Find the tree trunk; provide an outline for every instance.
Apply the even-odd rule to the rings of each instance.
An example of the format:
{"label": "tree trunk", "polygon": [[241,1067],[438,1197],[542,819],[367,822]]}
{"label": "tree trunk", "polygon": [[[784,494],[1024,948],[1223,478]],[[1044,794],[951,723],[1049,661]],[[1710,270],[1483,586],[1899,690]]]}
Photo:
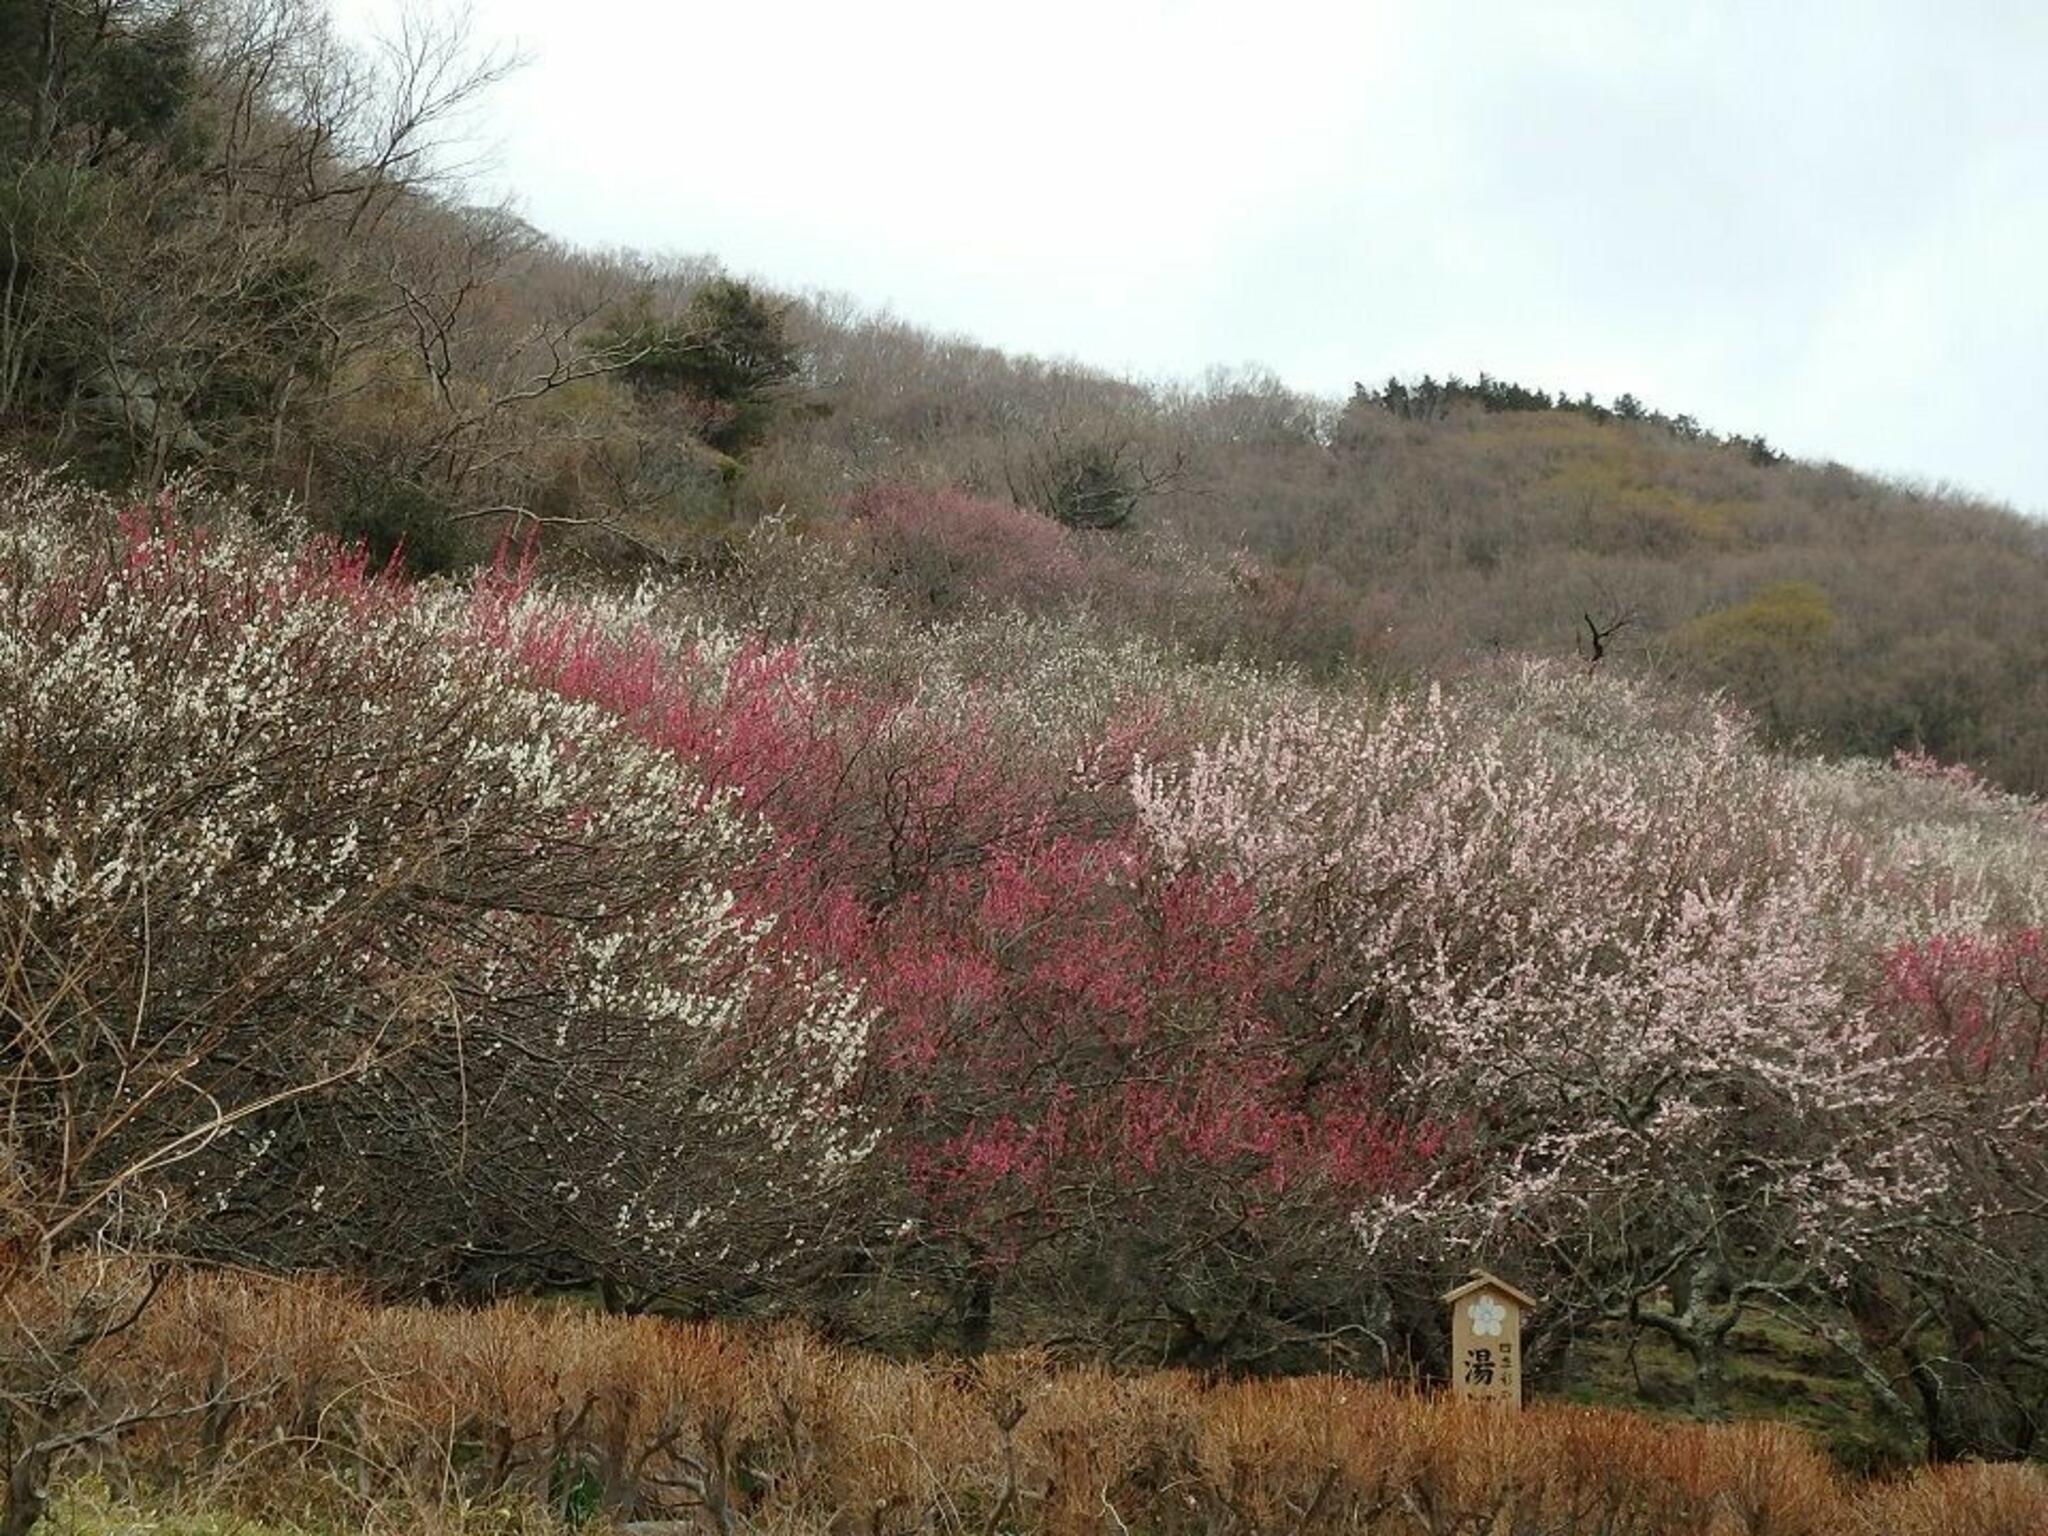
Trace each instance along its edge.
{"label": "tree trunk", "polygon": [[1726,1418],[1726,1339],[1739,1315],[1739,1308],[1728,1305],[1729,1281],[1725,1266],[1712,1254],[1702,1254],[1694,1264],[1689,1275],[1682,1319],[1686,1336],[1684,1343],[1694,1362],[1693,1409],[1697,1417],[1715,1420]]}
{"label": "tree trunk", "polygon": [[1688,1346],[1694,1366],[1692,1404],[1694,1415],[1700,1419],[1718,1421],[1727,1417],[1726,1354],[1722,1338],[1714,1329],[1702,1331]]}
{"label": "tree trunk", "polygon": [[0,1536],[27,1536],[40,1521],[46,1506],[49,1453],[38,1443],[32,1440],[12,1465],[8,1480],[5,1512],[0,1515]]}
{"label": "tree trunk", "polygon": [[977,1357],[988,1349],[992,1331],[993,1303],[993,1277],[983,1265],[976,1261],[971,1272],[963,1308],[960,1333],[962,1353]]}
{"label": "tree trunk", "polygon": [[36,80],[33,88],[28,141],[29,159],[38,161],[47,154],[55,133],[56,105],[59,91],[60,49],[58,26],[60,0],[44,0],[39,38]]}

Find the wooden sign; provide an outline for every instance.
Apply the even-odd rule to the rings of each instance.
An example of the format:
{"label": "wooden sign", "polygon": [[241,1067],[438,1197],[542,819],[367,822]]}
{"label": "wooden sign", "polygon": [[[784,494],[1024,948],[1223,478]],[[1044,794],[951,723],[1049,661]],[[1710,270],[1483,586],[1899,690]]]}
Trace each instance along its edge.
{"label": "wooden sign", "polygon": [[1451,1383],[1457,1395],[1519,1408],[1522,1401],[1522,1375],[1521,1326],[1523,1313],[1538,1305],[1532,1297],[1484,1270],[1474,1272],[1471,1280],[1449,1292],[1442,1298],[1452,1309]]}

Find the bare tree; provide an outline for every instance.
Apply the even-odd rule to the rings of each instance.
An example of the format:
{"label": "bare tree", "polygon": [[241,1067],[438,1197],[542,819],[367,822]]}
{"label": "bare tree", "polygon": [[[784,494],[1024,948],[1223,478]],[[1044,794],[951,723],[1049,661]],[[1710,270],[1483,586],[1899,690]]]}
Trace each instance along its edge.
{"label": "bare tree", "polygon": [[1037,509],[1074,529],[1113,530],[1129,524],[1146,501],[1172,488],[1184,469],[1185,457],[1175,452],[1162,461],[1151,458],[1137,440],[1112,431],[1080,431],[1057,425],[1006,453],[1002,472],[1013,500]]}

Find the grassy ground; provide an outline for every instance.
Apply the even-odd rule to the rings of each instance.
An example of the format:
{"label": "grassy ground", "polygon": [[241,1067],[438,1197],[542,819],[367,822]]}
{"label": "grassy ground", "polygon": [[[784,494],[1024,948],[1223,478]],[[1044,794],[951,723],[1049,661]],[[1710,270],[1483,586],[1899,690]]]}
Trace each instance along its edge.
{"label": "grassy ground", "polygon": [[316,1536],[304,1527],[252,1522],[244,1517],[215,1510],[180,1511],[144,1508],[111,1498],[104,1489],[88,1485],[71,1488],[50,1506],[39,1529],[51,1536]]}

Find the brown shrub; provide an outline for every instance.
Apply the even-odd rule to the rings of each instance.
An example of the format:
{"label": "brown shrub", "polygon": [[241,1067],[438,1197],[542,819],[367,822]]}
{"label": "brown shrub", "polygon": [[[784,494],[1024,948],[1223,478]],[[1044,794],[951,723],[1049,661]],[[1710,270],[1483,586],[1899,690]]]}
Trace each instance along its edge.
{"label": "brown shrub", "polygon": [[2035,1536],[2048,1529],[2048,1481],[2035,1468],[2012,1465],[1959,1465],[1927,1470],[1908,1480],[1883,1484],[1865,1491],[1849,1505],[1836,1529],[1854,1536]]}
{"label": "brown shrub", "polygon": [[183,1273],[130,1330],[101,1342],[92,1388],[110,1402],[183,1401],[190,1409],[135,1427],[117,1451],[123,1477],[143,1486],[172,1482],[262,1514],[365,1519],[397,1498],[431,1510],[502,1505],[704,1520],[706,1530],[781,1532],[1210,1532],[1501,1533],[1516,1536],[2029,1536],[2048,1528],[2048,1480],[2023,1467],[1955,1467],[1863,1491],[1846,1485],[1799,1434],[1781,1426],[1701,1427],[1567,1405],[1536,1405],[1522,1415],[1330,1377],[1240,1381],[1056,1366],[1035,1351],[971,1362],[898,1363],[829,1348],[804,1334],[613,1318],[565,1305],[505,1304],[483,1310],[375,1307],[340,1285]]}

